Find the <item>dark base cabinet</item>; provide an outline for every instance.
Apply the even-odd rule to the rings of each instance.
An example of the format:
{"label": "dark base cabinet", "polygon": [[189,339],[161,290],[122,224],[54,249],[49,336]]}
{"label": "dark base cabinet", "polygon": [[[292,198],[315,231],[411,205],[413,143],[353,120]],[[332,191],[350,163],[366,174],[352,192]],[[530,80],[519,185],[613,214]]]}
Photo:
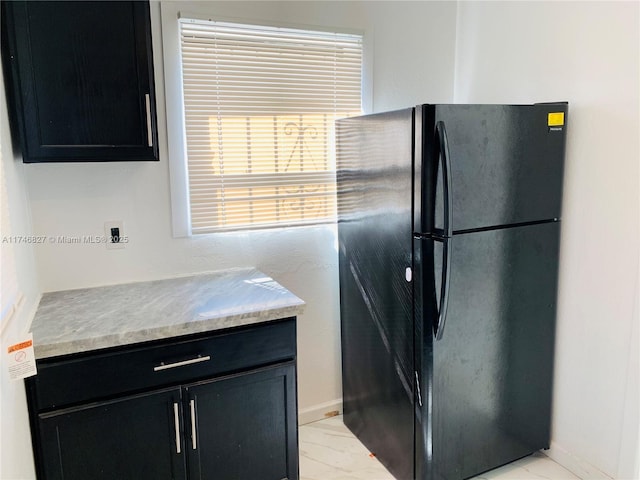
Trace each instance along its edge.
{"label": "dark base cabinet", "polygon": [[38,422],[41,435],[42,473],[46,479],[108,480],[121,479],[186,479],[186,463],[175,447],[175,426],[172,405],[180,405],[180,389],[172,389],[105,402],[99,402],[75,408],[39,415]]}
{"label": "dark base cabinet", "polygon": [[[295,318],[211,335],[199,335],[170,342],[153,342],[147,346],[39,360],[39,375],[26,380],[37,473],[39,479],[54,480],[161,480],[165,479],[234,480],[298,480],[298,465],[295,342]],[[144,359],[147,355],[149,377],[140,384],[155,386],[142,392],[117,390],[117,376],[122,376],[124,386],[132,383],[126,379],[136,368],[126,368],[132,358]],[[101,389],[82,390],[85,379],[103,378]],[[62,380],[66,378],[53,393],[49,379]],[[242,353],[243,338],[251,351]],[[232,354],[217,358],[217,351]],[[98,397],[92,396],[92,391],[100,392]],[[176,385],[177,371],[181,379]]]}
{"label": "dark base cabinet", "polygon": [[258,371],[185,388],[192,421],[191,427],[196,431],[195,438],[192,433],[186,447],[189,451],[190,478],[203,480],[214,479],[280,480],[298,478],[289,472],[298,472],[298,449],[286,439],[294,436],[297,422],[295,409],[287,408],[289,397],[295,394],[295,370],[293,364],[286,364]]}

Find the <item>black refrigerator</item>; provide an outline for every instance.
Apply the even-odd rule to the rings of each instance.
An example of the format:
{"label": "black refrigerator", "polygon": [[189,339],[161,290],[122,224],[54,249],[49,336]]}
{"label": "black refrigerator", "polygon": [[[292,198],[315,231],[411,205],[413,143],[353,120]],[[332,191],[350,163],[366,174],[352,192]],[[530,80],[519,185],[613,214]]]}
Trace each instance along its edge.
{"label": "black refrigerator", "polygon": [[526,105],[422,105],[408,109],[339,120],[336,125],[338,220],[344,423],[398,480],[458,480],[470,477],[549,447],[561,206],[566,129],[567,102]]}

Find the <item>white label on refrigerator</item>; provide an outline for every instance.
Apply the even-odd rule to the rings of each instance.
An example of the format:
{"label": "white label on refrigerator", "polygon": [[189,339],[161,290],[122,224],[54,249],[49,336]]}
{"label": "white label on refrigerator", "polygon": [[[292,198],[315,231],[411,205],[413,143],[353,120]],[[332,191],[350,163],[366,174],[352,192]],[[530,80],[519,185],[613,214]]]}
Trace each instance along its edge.
{"label": "white label on refrigerator", "polygon": [[405,277],[407,282],[411,282],[412,280],[412,271],[411,267],[407,267],[405,271]]}

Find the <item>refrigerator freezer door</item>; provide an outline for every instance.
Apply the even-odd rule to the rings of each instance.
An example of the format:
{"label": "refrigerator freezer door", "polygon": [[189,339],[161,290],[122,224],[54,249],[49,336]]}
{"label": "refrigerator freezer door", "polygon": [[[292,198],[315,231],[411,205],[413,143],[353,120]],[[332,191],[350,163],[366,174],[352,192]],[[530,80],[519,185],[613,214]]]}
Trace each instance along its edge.
{"label": "refrigerator freezer door", "polygon": [[[448,240],[451,251],[449,305],[445,330],[441,340],[425,343],[424,359],[433,363],[423,362],[423,376],[431,375],[433,401],[432,450],[433,466],[421,470],[434,472],[430,478],[455,479],[468,478],[549,446],[551,398],[559,240],[559,221],[541,224],[456,235]],[[429,316],[433,314],[425,310],[425,330],[429,331]],[[437,277],[439,261],[434,257],[434,272]],[[428,447],[417,445],[423,451]]]}
{"label": "refrigerator freezer door", "polygon": [[[453,233],[468,230],[560,218],[561,212],[562,181],[565,135],[566,103],[552,104],[520,105],[439,105],[422,107],[426,114],[435,110],[435,123],[425,120],[424,124],[427,129],[442,122],[446,130],[450,157],[451,217]],[[428,215],[435,213],[435,229],[443,229],[442,178],[440,167],[434,206],[429,201],[424,224],[429,225]],[[430,152],[438,142],[436,130],[424,132],[426,152]],[[425,200],[434,197],[433,186],[424,185]],[[562,113],[562,126],[556,119],[553,115]],[[426,161],[433,161],[425,154]],[[431,169],[424,167],[425,173]]]}
{"label": "refrigerator freezer door", "polygon": [[399,479],[413,479],[413,431],[414,407],[413,320],[412,283],[408,281],[408,268],[412,266],[412,171],[413,109],[341,120],[337,122],[337,161],[339,253],[344,417],[344,422],[364,444]]}

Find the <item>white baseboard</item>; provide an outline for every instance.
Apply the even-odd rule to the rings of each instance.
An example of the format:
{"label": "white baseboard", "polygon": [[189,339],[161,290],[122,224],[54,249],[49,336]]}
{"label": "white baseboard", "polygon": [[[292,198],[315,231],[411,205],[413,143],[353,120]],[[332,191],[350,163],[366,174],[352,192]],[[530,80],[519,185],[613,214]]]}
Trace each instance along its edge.
{"label": "white baseboard", "polygon": [[298,424],[301,425],[314,422],[329,417],[342,413],[342,399],[338,398],[330,401],[318,404],[299,410],[298,415]]}
{"label": "white baseboard", "polygon": [[612,478],[584,459],[571,453],[555,442],[552,441],[550,449],[541,451],[547,456],[583,480],[612,480]]}

